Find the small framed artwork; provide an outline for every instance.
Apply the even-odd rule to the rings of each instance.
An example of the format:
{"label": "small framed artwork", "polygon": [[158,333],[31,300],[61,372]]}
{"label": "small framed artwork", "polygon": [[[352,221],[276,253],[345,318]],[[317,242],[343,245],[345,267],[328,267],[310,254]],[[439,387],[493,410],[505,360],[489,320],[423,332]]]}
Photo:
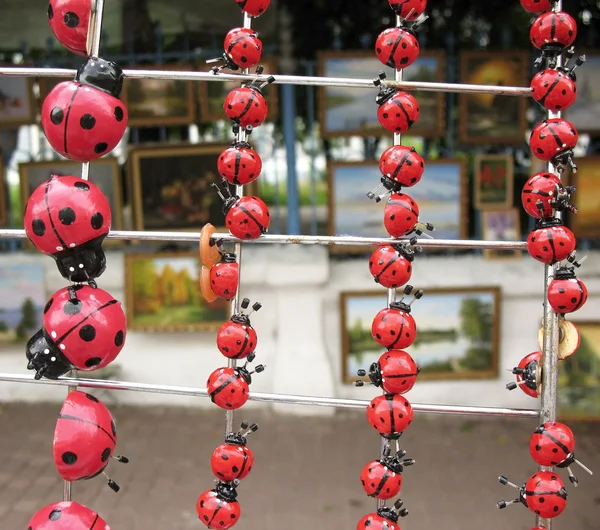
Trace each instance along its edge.
{"label": "small framed artwork", "polygon": [[559,367],[558,381],[560,386],[560,391],[558,395],[558,414],[559,420],[565,420],[600,421],[600,322],[574,322],[580,333],[580,344],[576,354],[560,362]]}
{"label": "small framed artwork", "polygon": [[44,266],[40,263],[23,263],[21,264],[8,264],[0,267],[0,348],[8,348],[12,345],[18,345],[26,343],[32,335],[42,327],[42,321],[43,309],[46,303],[45,280],[45,273]]}
{"label": "small framed artwork", "polygon": [[474,167],[474,207],[479,210],[509,208],[513,206],[514,181],[514,159],[512,155],[480,155],[475,158]]}
{"label": "small framed artwork", "polygon": [[132,182],[131,186],[134,221],[136,230],[198,230],[208,222],[219,228],[224,226],[223,202],[211,185],[222,183],[216,165],[217,157],[229,144],[216,144],[209,144],[163,147],[147,147],[131,150],[129,158]]}
{"label": "small framed artwork", "polygon": [[[200,116],[200,120],[204,123],[218,121],[227,119],[223,109],[223,102],[228,93],[235,88],[241,86],[239,81],[216,82],[207,81],[198,83],[198,89]],[[279,115],[278,88],[276,84],[271,84],[265,90],[264,94],[269,108],[267,117],[267,121],[271,122],[276,121]],[[263,75],[277,74],[277,62],[275,58],[271,57],[266,57],[261,59],[260,63],[264,68]]]}
{"label": "small framed artwork", "polygon": [[[125,78],[121,97],[127,108],[129,117],[128,122],[129,127],[149,127],[183,125],[189,125],[195,121],[194,87],[192,81],[169,79],[147,79]],[[156,66],[139,65],[129,69],[189,71],[193,68],[188,64],[169,64]]]}
{"label": "small framed artwork", "polygon": [[[348,235],[364,237],[390,237],[385,229],[381,207],[367,198],[366,193],[379,183],[381,175],[377,162],[352,162],[350,163],[331,163],[328,168],[329,231],[329,235]],[[467,236],[468,224],[467,210],[468,204],[468,193],[466,167],[464,161],[457,159],[440,159],[433,161],[426,161],[424,174],[420,183],[406,191],[420,206],[420,220],[435,225],[435,231],[432,235],[437,239],[463,239]],[[332,247],[332,252],[366,252],[365,248],[345,247]]]}
{"label": "small framed artwork", "polygon": [[[500,307],[500,289],[496,286],[458,289],[425,289],[425,296],[412,308],[418,324],[418,332],[415,342],[408,350],[420,369],[419,380],[492,379],[498,378],[499,360]],[[348,383],[357,380],[356,374],[359,369],[368,369],[372,362],[376,362],[384,350],[374,340],[371,333],[372,320],[379,311],[387,306],[387,294],[383,291],[367,292],[341,292],[342,362],[343,382]]]}
{"label": "small framed artwork", "polygon": [[[89,176],[90,181],[97,185],[107,198],[111,207],[112,219],[112,230],[123,230],[123,212],[122,189],[119,164],[115,157],[105,157],[90,163]],[[81,176],[82,164],[69,160],[55,160],[53,161],[46,161],[23,163],[19,164],[21,199],[21,213],[34,190],[53,175],[68,176]],[[108,239],[105,244],[118,245],[123,243]]]}
{"label": "small framed artwork", "polygon": [[585,53],[586,57],[585,67],[578,68],[576,71],[577,81],[577,98],[573,105],[564,112],[564,118],[570,121],[575,127],[579,134],[586,133],[596,137],[600,136],[600,50],[590,51]]}
{"label": "small framed artwork", "polygon": [[[509,209],[493,210],[485,210],[482,212],[483,240],[488,241],[521,241],[520,220],[520,211],[516,208]],[[483,256],[487,259],[516,259],[522,257],[522,252],[517,250],[498,250],[486,249]]]}
{"label": "small framed artwork", "polygon": [[17,128],[20,126],[34,123],[36,119],[37,109],[36,102],[33,90],[33,82],[31,78],[21,77],[0,76],[0,128]]}
{"label": "small framed artwork", "polygon": [[[529,99],[525,97],[488,94],[460,94],[460,140],[466,144],[511,144],[524,142],[527,124],[526,113]],[[529,56],[528,52],[502,52],[473,51],[460,53],[460,83],[487,85],[528,86]]]}
{"label": "small framed artwork", "polygon": [[588,157],[580,158],[576,161],[578,168],[577,173],[569,175],[569,184],[576,187],[576,191],[574,197],[574,202],[577,208],[578,214],[570,215],[570,219],[573,231],[578,238],[584,238],[593,239],[600,238],[600,156],[590,156]]}
{"label": "small framed artwork", "polygon": [[201,264],[197,253],[166,253],[162,254],[125,254],[125,291],[127,295],[126,305],[128,328],[132,330],[155,331],[210,331],[216,329],[229,318],[230,303],[220,299],[211,304],[207,303],[201,295],[199,279]]}
{"label": "small framed artwork", "polygon": [[[377,118],[377,106],[375,102],[376,90],[335,87],[320,87],[319,92],[319,118],[322,137],[381,136],[390,134],[380,124]],[[331,52],[321,53],[318,58],[319,76],[347,78],[376,78],[380,71],[385,71],[390,80],[394,80],[394,70],[384,66],[371,51],[359,51]],[[418,100],[420,108],[420,118],[409,131],[410,136],[437,137],[445,135],[445,97],[443,93],[423,91],[410,91]],[[443,82],[445,78],[445,54],[441,51],[423,51],[415,62],[403,71],[405,81]]]}

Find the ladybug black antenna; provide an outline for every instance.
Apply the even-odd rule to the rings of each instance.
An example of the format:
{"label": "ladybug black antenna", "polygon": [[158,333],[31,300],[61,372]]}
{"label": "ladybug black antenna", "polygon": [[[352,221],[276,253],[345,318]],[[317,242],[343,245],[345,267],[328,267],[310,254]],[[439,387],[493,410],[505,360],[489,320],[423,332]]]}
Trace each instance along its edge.
{"label": "ladybug black antenna", "polygon": [[[383,198],[387,197],[390,193],[399,193],[402,189],[401,184],[393,180],[387,175],[383,175],[380,180],[381,183],[375,188],[371,191],[366,194],[369,199],[375,199],[376,202],[380,202]],[[380,195],[375,194],[382,188],[384,188],[388,191]]]}
{"label": "ladybug black antenna", "polygon": [[126,464],[130,462],[128,457],[127,457],[123,455],[114,455],[111,457],[121,463]]}
{"label": "ladybug black antenna", "polygon": [[266,366],[261,364],[255,366],[253,371],[249,371],[248,369],[248,365],[254,361],[256,356],[257,355],[253,352],[249,354],[244,365],[240,368],[243,370],[249,375],[250,375],[263,372],[265,370]]}
{"label": "ladybug black antenna", "polygon": [[403,508],[403,502],[401,499],[397,499],[399,500],[396,500],[393,506],[393,510],[396,514],[399,517],[403,517],[407,516],[409,512],[406,508]]}
{"label": "ladybug black antenna", "polygon": [[503,509],[510,505],[520,503],[522,502],[522,494],[524,487],[522,486],[520,487],[507,479],[505,476],[499,476],[499,482],[503,485],[507,485],[512,487],[518,490],[520,494],[518,498],[508,501],[503,500],[497,503],[497,509]]}
{"label": "ladybug black antenna", "polygon": [[108,481],[108,485],[110,489],[117,493],[120,491],[120,486],[113,480],[103,471],[101,473],[105,476]]}
{"label": "ladybug black antenna", "polygon": [[238,435],[245,438],[247,436],[252,433],[257,431],[259,427],[257,423],[254,423],[250,424],[247,422],[243,422],[239,431],[238,430]]}
{"label": "ladybug black antenna", "polygon": [[[356,380],[353,384],[357,387],[363,387],[367,385],[373,385],[374,383],[370,381],[358,380]],[[366,377],[367,375],[367,371],[363,369],[359,369],[358,371],[357,369],[357,376],[360,377]]]}
{"label": "ladybug black antenna", "polygon": [[211,186],[214,187],[219,197],[224,201],[226,201],[226,198],[223,193],[220,187],[215,183],[211,183]]}
{"label": "ladybug black antenna", "polygon": [[410,302],[406,304],[408,307],[412,306],[413,303],[420,299],[424,295],[424,291],[423,290],[419,290],[414,293],[413,298]]}
{"label": "ladybug black antenna", "polygon": [[577,268],[581,267],[582,263],[587,259],[587,255],[582,258],[578,261],[576,259],[576,253],[574,252],[567,257],[567,262],[571,264],[573,268]]}

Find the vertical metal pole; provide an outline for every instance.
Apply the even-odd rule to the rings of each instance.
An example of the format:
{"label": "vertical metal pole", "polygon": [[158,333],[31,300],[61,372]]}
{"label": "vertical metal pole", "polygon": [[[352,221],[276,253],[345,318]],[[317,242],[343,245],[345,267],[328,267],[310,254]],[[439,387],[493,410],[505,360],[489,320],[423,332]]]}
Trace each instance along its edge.
{"label": "vertical metal pole", "polygon": [[[242,243],[236,243],[234,249],[240,269],[240,274],[238,280],[238,287],[236,296],[231,300],[231,316],[240,312],[240,289],[242,253]],[[232,410],[227,410],[225,414],[225,434],[228,434],[233,431],[234,413]],[[243,20],[243,27],[250,29],[252,26],[252,18],[246,13],[244,13]],[[240,127],[236,140],[239,142],[245,141],[246,137],[245,131]],[[238,197],[242,197],[244,194],[244,187],[239,185],[236,188],[235,192]],[[228,359],[228,367],[232,368],[236,368],[238,362],[234,359]],[[244,69],[243,71],[244,75],[249,73],[249,69]]]}
{"label": "vertical metal pole", "polygon": [[282,99],[282,110],[284,142],[286,150],[287,174],[287,196],[288,234],[293,235],[297,235],[301,233],[300,228],[300,214],[299,210],[300,204],[298,192],[298,185],[296,159],[296,129],[295,92],[295,86],[291,85],[285,85],[281,87]]}
{"label": "vertical metal pole", "polygon": [[[558,266],[559,265],[550,266],[546,265],[544,273],[545,284],[544,293],[543,343],[541,405],[541,422],[556,421],[557,413],[558,366],[559,325],[558,314],[553,311],[548,301],[548,287]],[[552,519],[545,519],[538,516],[536,520],[536,525],[552,530]],[[548,172],[553,173],[560,178],[560,174],[553,165],[548,163]],[[553,7],[554,11],[562,11],[562,1],[558,0]],[[562,114],[548,111],[548,118],[560,118]],[[552,467],[539,466],[541,471],[552,471]],[[557,68],[562,65],[562,57],[558,57]],[[558,211],[555,216],[560,217]]]}
{"label": "vertical metal pole", "polygon": [[[309,175],[311,195],[311,219],[310,223],[311,231],[311,235],[318,235],[317,205],[316,176],[316,140],[314,131],[315,123],[315,87],[311,86],[307,88],[307,106],[308,110],[307,123],[307,128],[309,133],[310,149]],[[314,63],[311,61],[306,61],[306,76],[315,76]]]}

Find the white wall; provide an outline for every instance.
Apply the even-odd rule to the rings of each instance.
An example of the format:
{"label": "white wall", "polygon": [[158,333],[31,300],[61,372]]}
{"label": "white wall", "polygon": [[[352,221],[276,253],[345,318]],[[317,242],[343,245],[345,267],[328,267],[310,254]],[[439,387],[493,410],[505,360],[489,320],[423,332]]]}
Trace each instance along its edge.
{"label": "white wall", "polygon": [[[242,296],[261,302],[263,307],[251,320],[259,335],[258,361],[267,365],[267,370],[254,378],[253,391],[304,394],[369,399],[380,392],[372,387],[360,388],[341,384],[341,351],[339,293],[346,290],[372,290],[377,288],[369,273],[366,258],[343,262],[330,262],[326,248],[306,246],[248,246],[244,249],[242,272]],[[515,366],[524,355],[537,349],[537,336],[542,315],[543,266],[526,256],[519,260],[503,261],[487,261],[478,256],[445,257],[420,256],[415,263],[411,284],[423,289],[440,287],[498,286],[502,289],[500,379],[478,381],[418,382],[409,395],[411,402],[466,405],[531,407],[537,404],[519,391],[508,392],[503,386],[513,378],[506,370]],[[198,387],[204,387],[208,373],[225,363],[215,346],[214,333],[146,333],[128,332],[125,348],[116,361],[122,366],[121,380]],[[0,382],[0,401],[63,400],[65,387]],[[577,320],[596,320],[600,312],[600,253],[590,253],[581,271],[590,293],[587,304],[575,314]],[[213,406],[207,399],[128,392],[119,392],[118,397],[120,403]],[[114,251],[108,253],[108,269],[99,281],[100,286],[120,300],[124,300],[124,271],[123,254]],[[46,266],[47,296],[65,285],[51,258],[28,253],[0,256],[0,265],[39,260]],[[9,351],[0,351],[0,372],[28,374],[22,346]],[[289,413],[330,414],[330,409],[283,405],[278,407]],[[269,406],[249,403],[248,406]]]}

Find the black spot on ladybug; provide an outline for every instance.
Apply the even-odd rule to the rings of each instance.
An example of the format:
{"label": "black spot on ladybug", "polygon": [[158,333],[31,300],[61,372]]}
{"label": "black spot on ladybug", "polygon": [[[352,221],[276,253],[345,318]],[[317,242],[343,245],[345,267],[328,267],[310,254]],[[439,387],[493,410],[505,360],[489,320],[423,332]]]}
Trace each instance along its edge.
{"label": "black spot on ladybug", "polygon": [[34,234],[40,237],[44,235],[46,231],[46,227],[44,222],[41,219],[37,218],[39,219],[34,219],[32,223],[32,229]]}
{"label": "black spot on ladybug", "polygon": [[93,341],[96,336],[96,332],[95,328],[91,325],[86,325],[82,327],[81,327],[79,331],[79,335],[82,340],[86,342],[90,342]]}
{"label": "black spot on ladybug", "polygon": [[86,396],[90,401],[98,403],[100,401],[95,396],[86,393]]}
{"label": "black spot on ladybug", "polygon": [[237,466],[232,466],[232,471],[236,473],[240,470],[239,469]]}
{"label": "black spot on ladybug", "polygon": [[109,448],[105,448],[101,456],[101,461],[104,462],[108,461],[111,455],[111,449]]}
{"label": "black spot on ladybug", "polygon": [[58,217],[60,221],[63,225],[70,225],[74,223],[76,219],[76,214],[73,209],[69,207],[65,207],[59,211]]}
{"label": "black spot on ladybug", "polygon": [[104,222],[104,218],[102,214],[99,212],[95,212],[97,213],[94,213],[91,219],[91,225],[93,229],[97,230],[101,228],[102,228]]}
{"label": "black spot on ladybug", "polygon": [[79,300],[75,299],[74,300],[70,300],[66,302],[63,308],[64,313],[67,315],[75,315],[81,312],[82,308],[82,305]]}
{"label": "black spot on ladybug", "polygon": [[237,518],[236,517],[236,516],[233,512],[231,515],[230,513],[230,518],[233,519]]}
{"label": "black spot on ladybug", "polygon": [[72,465],[76,463],[78,458],[76,454],[72,452],[69,451],[64,453],[61,456],[62,461],[66,464],[68,465]]}
{"label": "black spot on ladybug", "polygon": [[50,20],[52,20],[54,15],[53,10],[53,8],[51,4],[49,4],[48,7],[47,13],[49,21]]}
{"label": "black spot on ladybug", "polygon": [[89,191],[90,189],[90,187],[88,183],[80,181],[78,181],[74,183],[74,187],[82,191]]}
{"label": "black spot on ladybug", "polygon": [[56,510],[52,510],[49,515],[49,520],[54,521],[56,521],[60,519],[62,515],[62,511],[59,509],[54,509]]}
{"label": "black spot on ladybug", "polygon": [[64,16],[63,18],[65,25],[66,25],[71,28],[75,28],[79,25],[80,21],[79,17],[75,13],[71,12],[67,12]]}
{"label": "black spot on ladybug", "polygon": [[89,368],[92,368],[99,365],[101,363],[102,359],[98,357],[92,357],[94,358],[87,359],[85,362],[85,366]]}
{"label": "black spot on ladybug", "polygon": [[100,154],[106,151],[108,147],[108,145],[106,142],[103,142],[96,144],[94,148],[94,152],[97,154]]}
{"label": "black spot on ladybug", "polygon": [[59,107],[55,107],[51,110],[50,114],[50,118],[51,122],[55,125],[59,125],[63,120],[64,116],[64,114],[63,110]]}
{"label": "black spot on ladybug", "polygon": [[554,506],[553,511],[556,512],[559,510],[558,506]]}
{"label": "black spot on ladybug", "polygon": [[114,110],[114,116],[117,121],[120,122],[123,120],[124,116],[124,112],[122,107],[117,106]]}
{"label": "black spot on ladybug", "polygon": [[90,114],[84,114],[80,119],[80,126],[85,130],[89,130],[93,129],[96,123],[96,119]]}
{"label": "black spot on ladybug", "polygon": [[203,515],[204,520],[209,521],[209,517],[207,515]]}
{"label": "black spot on ladybug", "polygon": [[119,330],[116,334],[114,340],[114,342],[116,346],[120,346],[123,344],[124,340],[124,332],[121,330]]}

